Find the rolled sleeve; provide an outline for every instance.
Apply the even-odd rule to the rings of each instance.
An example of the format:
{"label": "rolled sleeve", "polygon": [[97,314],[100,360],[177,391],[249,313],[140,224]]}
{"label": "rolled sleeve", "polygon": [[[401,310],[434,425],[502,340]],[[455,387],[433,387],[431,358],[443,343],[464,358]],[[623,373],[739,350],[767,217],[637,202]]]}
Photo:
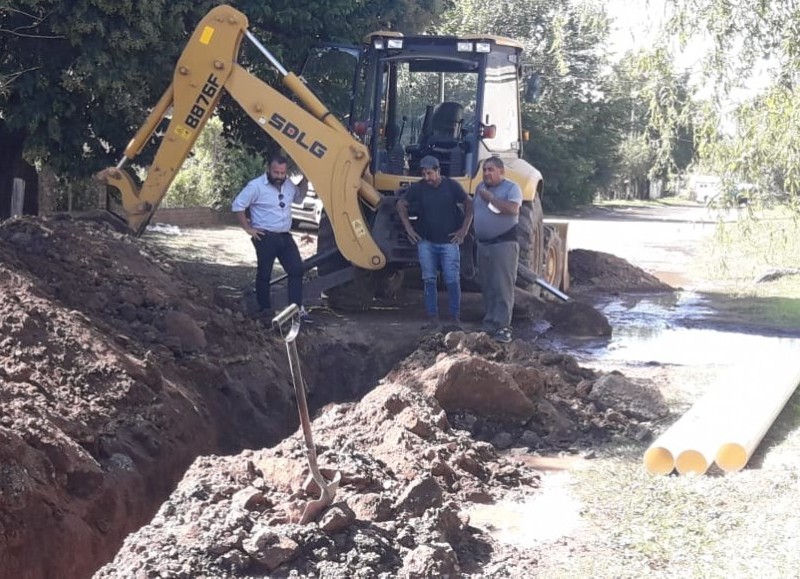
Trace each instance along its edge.
{"label": "rolled sleeve", "polygon": [[255,195],[257,192],[256,187],[252,186],[252,184],[249,184],[244,187],[232,202],[232,212],[241,212],[246,210],[251,204]]}

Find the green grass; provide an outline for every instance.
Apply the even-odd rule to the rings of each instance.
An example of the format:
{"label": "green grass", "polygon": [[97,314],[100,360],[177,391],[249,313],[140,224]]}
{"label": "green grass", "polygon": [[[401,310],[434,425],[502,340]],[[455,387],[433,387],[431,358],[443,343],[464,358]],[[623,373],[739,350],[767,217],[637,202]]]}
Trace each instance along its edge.
{"label": "green grass", "polygon": [[590,462],[586,468],[573,471],[571,492],[583,505],[582,513],[588,530],[581,534],[584,543],[556,568],[547,567],[539,577],[796,577],[800,567],[800,514],[796,506],[800,500],[800,392],[793,396],[745,470],[727,475],[712,471],[704,476],[652,476],[640,464],[644,448],[619,447],[606,449],[607,457]]}
{"label": "green grass", "polygon": [[718,223],[715,235],[708,243],[695,265],[714,288],[715,292],[724,294],[737,300],[736,307],[743,312],[748,312],[752,319],[771,325],[793,328],[800,328],[800,275],[787,275],[775,280],[757,283],[755,279],[772,270],[787,269],[800,269],[800,221],[787,211],[773,210],[758,213],[740,212],[738,218]]}
{"label": "green grass", "polygon": [[[800,268],[800,222],[795,217],[779,211],[771,211],[755,215],[744,213],[740,214],[738,219],[719,223],[714,237],[709,246],[708,270],[714,280],[734,282],[749,281],[771,269],[782,268]],[[800,288],[800,276],[786,277],[779,283],[762,284],[754,289],[767,294],[786,296],[785,292]]]}

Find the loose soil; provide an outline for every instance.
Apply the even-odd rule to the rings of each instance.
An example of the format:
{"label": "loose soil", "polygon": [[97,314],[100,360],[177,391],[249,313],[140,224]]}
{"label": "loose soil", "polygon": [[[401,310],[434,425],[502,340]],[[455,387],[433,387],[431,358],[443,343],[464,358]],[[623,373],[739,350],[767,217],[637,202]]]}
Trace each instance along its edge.
{"label": "loose soil", "polygon": [[[297,420],[284,344],[263,322],[244,315],[252,277],[252,249],[241,231],[203,234],[205,245],[159,235],[136,240],[93,221],[22,219],[0,225],[0,380],[0,555],[0,577],[87,577],[97,570],[100,577],[352,576],[356,577],[529,576],[541,569],[543,552],[498,537],[481,522],[481,506],[519,504],[536,495],[548,466],[540,455],[593,456],[600,445],[612,440],[646,443],[668,412],[652,378],[582,368],[571,356],[539,346],[533,333],[502,347],[477,332],[481,310],[479,296],[464,296],[465,331],[431,334],[420,332],[422,296],[408,289],[398,302],[382,303],[359,315],[342,315],[320,306],[312,309],[314,323],[304,325],[298,344],[311,396],[316,447],[326,472],[343,473],[335,504],[312,525],[296,524],[303,505],[318,493],[307,480],[308,471]],[[611,254],[573,251],[578,293],[665,290],[661,281]],[[597,335],[602,321],[588,314],[589,308],[523,299],[517,315],[542,331]],[[299,243],[306,254],[313,251],[313,237],[305,233]]]}

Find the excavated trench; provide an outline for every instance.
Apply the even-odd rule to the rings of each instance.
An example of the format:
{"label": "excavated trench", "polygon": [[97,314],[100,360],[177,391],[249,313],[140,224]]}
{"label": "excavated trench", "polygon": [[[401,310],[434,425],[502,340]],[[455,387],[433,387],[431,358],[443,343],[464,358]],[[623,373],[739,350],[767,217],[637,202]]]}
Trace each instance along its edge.
{"label": "excavated trench", "polygon": [[[219,283],[187,274],[176,261],[148,243],[116,233],[103,224],[82,221],[22,219],[0,224],[0,533],[0,578],[86,577],[119,554],[98,576],[137,576],[141,573],[185,577],[275,573],[434,576],[462,571],[484,572],[509,555],[468,523],[461,507],[536,489],[538,475],[499,449],[577,451],[613,436],[646,438],[650,422],[663,414],[663,403],[644,385],[581,368],[572,357],[540,349],[522,340],[501,347],[480,334],[460,332],[423,336],[409,311],[371,312],[345,318],[321,311],[315,324],[305,325],[297,342],[310,395],[321,462],[345,473],[338,504],[314,530],[294,524],[299,506],[313,492],[304,486],[305,466],[296,412],[284,343],[259,322],[247,318],[219,293]],[[648,404],[627,405],[619,393],[633,390]],[[527,569],[507,562],[500,576],[516,576]],[[555,308],[548,322],[557,326],[569,315]]]}
{"label": "excavated trench", "polygon": [[[184,277],[172,261],[152,247],[93,222],[22,220],[0,225],[0,508],[0,577],[87,577],[112,557],[128,534],[148,521],[197,457],[272,446],[293,432],[298,424],[284,344],[261,325],[215,303],[214,290]],[[364,393],[415,347],[415,341],[386,331],[386,340],[377,341],[337,320],[325,330],[309,328],[298,341],[308,382],[315,389],[310,401],[312,411],[332,401],[352,400]]]}

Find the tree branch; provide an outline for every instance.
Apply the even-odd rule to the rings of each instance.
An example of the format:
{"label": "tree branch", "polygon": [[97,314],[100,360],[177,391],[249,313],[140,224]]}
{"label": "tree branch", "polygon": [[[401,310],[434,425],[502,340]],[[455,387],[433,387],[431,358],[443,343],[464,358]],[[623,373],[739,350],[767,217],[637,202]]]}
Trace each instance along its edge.
{"label": "tree branch", "polygon": [[9,74],[0,75],[0,94],[7,91],[8,87],[21,76],[26,73],[38,70],[42,67],[32,67],[27,69],[13,73]]}
{"label": "tree branch", "polygon": [[64,35],[46,35],[32,34],[21,32],[21,31],[35,28],[41,25],[48,17],[49,13],[43,16],[38,16],[15,9],[11,8],[0,9],[0,14],[5,13],[14,13],[28,18],[32,20],[32,23],[12,29],[6,29],[0,28],[0,34],[4,33],[15,36],[25,38],[56,39],[64,39]]}
{"label": "tree branch", "polygon": [[66,37],[62,35],[44,35],[30,34],[20,33],[15,30],[4,29],[0,28],[0,34],[4,33],[18,37],[25,38],[53,39],[63,39]]}

